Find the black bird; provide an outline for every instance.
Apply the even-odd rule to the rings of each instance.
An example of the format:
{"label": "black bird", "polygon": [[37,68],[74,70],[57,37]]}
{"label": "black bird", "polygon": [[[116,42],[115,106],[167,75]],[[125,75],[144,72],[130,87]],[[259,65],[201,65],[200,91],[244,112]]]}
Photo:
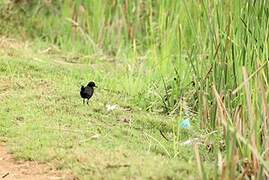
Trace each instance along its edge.
{"label": "black bird", "polygon": [[85,87],[82,85],[81,87],[80,94],[83,99],[83,104],[85,103],[85,99],[87,99],[87,105],[89,100],[92,96],[94,91],[94,87],[97,87],[94,82],[90,81],[92,82],[89,82],[87,86]]}

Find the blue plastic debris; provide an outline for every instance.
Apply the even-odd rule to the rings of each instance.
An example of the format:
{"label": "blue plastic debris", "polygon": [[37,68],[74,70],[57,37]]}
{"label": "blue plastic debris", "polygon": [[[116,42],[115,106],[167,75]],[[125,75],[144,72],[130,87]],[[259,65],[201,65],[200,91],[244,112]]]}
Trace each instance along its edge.
{"label": "blue plastic debris", "polygon": [[179,126],[184,129],[189,129],[191,127],[190,120],[191,119],[185,119],[179,122]]}

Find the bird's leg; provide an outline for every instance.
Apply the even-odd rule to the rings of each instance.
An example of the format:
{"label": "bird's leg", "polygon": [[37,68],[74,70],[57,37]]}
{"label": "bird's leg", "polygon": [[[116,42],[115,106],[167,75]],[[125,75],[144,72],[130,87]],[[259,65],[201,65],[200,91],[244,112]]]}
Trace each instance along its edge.
{"label": "bird's leg", "polygon": [[85,102],[83,98],[83,100],[83,105]]}
{"label": "bird's leg", "polygon": [[89,102],[89,98],[87,101],[87,105]]}

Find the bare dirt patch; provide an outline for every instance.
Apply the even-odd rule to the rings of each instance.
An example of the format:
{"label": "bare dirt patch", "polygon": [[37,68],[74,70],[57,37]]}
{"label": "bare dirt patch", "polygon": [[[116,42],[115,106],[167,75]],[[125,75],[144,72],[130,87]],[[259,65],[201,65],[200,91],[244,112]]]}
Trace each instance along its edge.
{"label": "bare dirt patch", "polygon": [[59,179],[71,180],[76,179],[71,173],[67,172],[63,172],[59,171],[52,167],[47,164],[41,164],[37,162],[33,161],[16,161],[12,156],[7,150],[5,146],[2,144],[0,144],[0,179],[12,180],[16,179],[17,180],[61,180]]}

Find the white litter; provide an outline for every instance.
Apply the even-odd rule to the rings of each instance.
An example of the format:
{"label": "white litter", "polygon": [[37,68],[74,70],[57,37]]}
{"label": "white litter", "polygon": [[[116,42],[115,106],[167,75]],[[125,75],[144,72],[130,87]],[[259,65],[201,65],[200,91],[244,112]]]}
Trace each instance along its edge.
{"label": "white litter", "polygon": [[106,107],[107,111],[110,112],[115,110],[118,109],[118,105],[114,104],[110,105],[111,104],[107,104]]}
{"label": "white litter", "polygon": [[191,139],[180,143],[180,145],[184,145],[182,146],[187,145],[200,144],[202,144],[199,138],[193,138],[195,139]]}

